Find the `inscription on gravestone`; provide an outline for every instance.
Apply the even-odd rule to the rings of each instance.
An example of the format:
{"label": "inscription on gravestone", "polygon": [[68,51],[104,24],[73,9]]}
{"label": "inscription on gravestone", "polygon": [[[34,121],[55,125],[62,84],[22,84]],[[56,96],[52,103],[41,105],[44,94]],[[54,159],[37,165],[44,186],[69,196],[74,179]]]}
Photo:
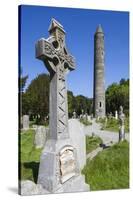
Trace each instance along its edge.
{"label": "inscription on gravestone", "polygon": [[73,147],[65,147],[60,153],[60,159],[61,169],[61,173],[62,177],[61,178],[61,182],[63,183],[70,178],[75,175],[75,160],[74,156]]}

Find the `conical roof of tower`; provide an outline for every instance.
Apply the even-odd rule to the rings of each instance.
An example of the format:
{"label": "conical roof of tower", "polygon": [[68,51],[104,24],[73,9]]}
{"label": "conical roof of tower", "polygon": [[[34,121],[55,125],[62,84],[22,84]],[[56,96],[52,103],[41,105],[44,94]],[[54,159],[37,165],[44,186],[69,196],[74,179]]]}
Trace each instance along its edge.
{"label": "conical roof of tower", "polygon": [[96,30],[96,33],[103,33],[103,30],[101,24],[99,24]]}

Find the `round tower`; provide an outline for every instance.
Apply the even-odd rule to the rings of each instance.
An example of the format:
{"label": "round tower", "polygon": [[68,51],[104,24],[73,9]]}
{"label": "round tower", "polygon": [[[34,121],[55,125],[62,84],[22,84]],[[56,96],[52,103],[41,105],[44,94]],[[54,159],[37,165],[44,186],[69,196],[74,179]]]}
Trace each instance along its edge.
{"label": "round tower", "polygon": [[101,25],[99,25],[96,30],[94,37],[94,94],[93,98],[94,112],[94,117],[101,117],[101,118],[105,117],[105,84],[104,67],[104,57],[105,53],[104,48],[104,33],[102,29]]}

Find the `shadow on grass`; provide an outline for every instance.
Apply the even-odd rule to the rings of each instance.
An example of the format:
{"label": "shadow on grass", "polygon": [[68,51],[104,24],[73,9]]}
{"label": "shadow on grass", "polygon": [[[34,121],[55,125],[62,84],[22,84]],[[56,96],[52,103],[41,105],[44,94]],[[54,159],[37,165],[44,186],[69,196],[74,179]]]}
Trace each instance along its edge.
{"label": "shadow on grass", "polygon": [[37,183],[38,174],[39,168],[39,162],[30,162],[28,163],[23,163],[24,167],[28,169],[32,169],[33,178],[35,183]]}

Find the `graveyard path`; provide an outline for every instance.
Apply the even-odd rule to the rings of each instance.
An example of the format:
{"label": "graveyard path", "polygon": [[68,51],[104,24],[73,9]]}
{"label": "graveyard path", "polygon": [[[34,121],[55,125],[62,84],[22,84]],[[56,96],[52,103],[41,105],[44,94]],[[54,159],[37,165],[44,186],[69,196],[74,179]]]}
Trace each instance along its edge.
{"label": "graveyard path", "polygon": [[[93,133],[98,136],[102,139],[104,144],[110,144],[110,142],[117,143],[119,139],[119,133],[105,130],[99,130],[101,129],[101,125],[95,122],[95,119],[92,120],[92,125],[90,126],[84,126],[84,131],[85,135],[87,135],[91,136],[92,134]],[[127,133],[125,134],[126,140],[130,141],[129,140],[129,133]]]}
{"label": "graveyard path", "polygon": [[97,148],[91,152],[86,155],[86,159],[88,159],[92,160],[97,154],[103,150],[103,148],[99,147]]}

